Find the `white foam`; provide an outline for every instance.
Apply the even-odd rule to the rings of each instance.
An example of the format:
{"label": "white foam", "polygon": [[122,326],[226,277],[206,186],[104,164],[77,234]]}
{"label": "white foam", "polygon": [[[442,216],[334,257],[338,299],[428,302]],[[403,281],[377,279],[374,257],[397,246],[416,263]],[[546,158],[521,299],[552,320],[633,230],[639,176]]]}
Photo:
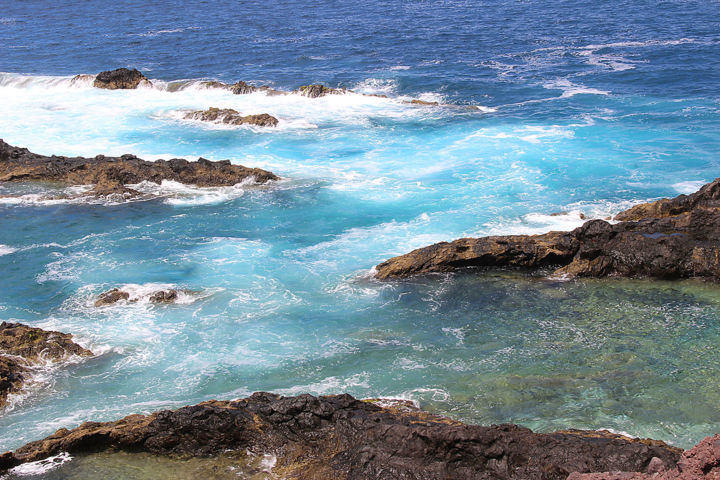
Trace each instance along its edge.
{"label": "white foam", "polygon": [[17,251],[17,249],[9,246],[0,244],[0,256],[8,255],[13,253]]}
{"label": "white foam", "polygon": [[[176,285],[171,283],[146,283],[144,284],[125,284],[117,288],[122,291],[129,294],[128,300],[119,302],[117,304],[134,303],[144,305],[151,304],[150,298],[155,293],[159,291],[177,290],[177,298],[172,303],[188,305],[208,295],[197,295],[180,288]],[[97,298],[95,294],[85,294],[87,307],[94,307],[94,303]],[[104,308],[114,306],[112,304]]]}
{"label": "white foam", "polygon": [[299,385],[283,389],[274,390],[274,392],[283,395],[290,396],[305,393],[311,393],[317,395],[335,394],[344,393],[349,389],[358,387],[367,389],[370,388],[369,379],[369,373],[363,372],[345,378],[330,376],[318,382],[305,385]]}
{"label": "white foam", "polygon": [[168,180],[164,180],[159,184],[152,182],[144,182],[127,186],[140,192],[154,196],[164,198],[164,202],[171,205],[180,206],[188,206],[216,204],[236,199],[244,195],[246,187],[255,183],[255,177],[248,177],[242,182],[232,186],[222,187],[198,187]]}
{"label": "white foam", "polygon": [[685,181],[676,183],[671,186],[679,193],[684,194],[691,194],[697,192],[701,187],[708,182],[701,180],[696,180],[694,181]]}
{"label": "white foam", "polygon": [[402,65],[396,65],[398,66],[394,66],[390,67],[390,70],[393,71],[400,71],[409,70],[410,68],[410,66]]}
{"label": "white foam", "polygon": [[15,467],[8,471],[9,473],[21,476],[36,476],[45,474],[71,460],[73,460],[69,453],[63,452],[57,455],[49,457],[45,459],[33,462],[29,462]]}
{"label": "white foam", "polygon": [[547,89],[555,89],[562,90],[561,98],[568,98],[579,94],[602,95],[609,95],[610,92],[572,83],[572,82],[567,79],[559,79],[557,80],[543,84],[543,87]]}

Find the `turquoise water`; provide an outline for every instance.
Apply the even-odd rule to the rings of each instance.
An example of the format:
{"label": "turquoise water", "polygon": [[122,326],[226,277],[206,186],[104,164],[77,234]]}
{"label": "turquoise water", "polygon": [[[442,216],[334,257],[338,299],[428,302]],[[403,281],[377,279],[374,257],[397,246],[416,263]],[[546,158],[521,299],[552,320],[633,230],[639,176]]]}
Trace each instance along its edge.
{"label": "turquoise water", "polygon": [[[272,185],[201,189],[172,184],[138,186],[161,196],[155,200],[122,204],[57,200],[62,188],[50,185],[0,184],[0,318],[72,333],[99,356],[48,374],[0,418],[0,450],[10,449],[86,420],[105,420],[217,398],[243,397],[254,391],[399,397],[417,400],[422,407],[473,423],[515,422],[544,431],[562,428],[604,428],[661,439],[685,447],[720,429],[719,287],[709,283],[620,280],[559,282],[520,272],[435,276],[382,284],[371,279],[371,267],[387,258],[436,241],[488,234],[531,233],[574,228],[587,218],[603,218],[641,201],[691,192],[719,175],[720,118],[717,4],[672,1],[658,6],[599,4],[595,15],[574,1],[548,6],[535,2],[504,2],[483,8],[464,2],[372,4],[363,12],[342,4],[308,5],[300,17],[292,1],[274,7],[271,25],[263,5],[248,3],[246,15],[222,19],[222,4],[188,6],[180,19],[168,5],[136,5],[128,24],[74,2],[46,12],[37,1],[9,5],[0,22],[2,61],[0,79],[0,138],[43,154],[85,155],[134,153],[144,158],[207,157],[273,170],[284,179]],[[188,78],[242,79],[289,89],[313,80],[389,96],[385,99],[351,94],[324,98],[244,96],[200,88]],[[278,129],[226,128],[181,120],[183,111],[213,106],[278,116]],[[141,67],[156,87],[134,91],[102,91],[70,80],[72,75],[127,65]],[[194,291],[176,305],[150,305],[147,293],[166,284]],[[91,305],[98,292],[123,286],[141,301],[101,308]],[[410,106],[402,102],[414,98],[481,107],[475,110]],[[92,16],[94,26],[69,37],[63,30]]]}

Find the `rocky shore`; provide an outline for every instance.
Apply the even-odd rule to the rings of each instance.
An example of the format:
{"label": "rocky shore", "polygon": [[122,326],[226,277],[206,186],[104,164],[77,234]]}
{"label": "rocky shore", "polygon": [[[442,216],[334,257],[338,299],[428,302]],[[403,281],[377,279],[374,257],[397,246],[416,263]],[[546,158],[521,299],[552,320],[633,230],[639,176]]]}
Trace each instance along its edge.
{"label": "rocky shore", "polygon": [[473,426],[421,411],[404,401],[359,401],[349,395],[284,397],[267,393],[257,393],[248,398],[234,401],[211,401],[170,411],[162,411],[147,415],[131,415],[118,421],[103,423],[87,422],[72,430],[61,429],[44,439],[0,455],[0,470],[7,470],[23,463],[41,460],[62,452],[77,454],[115,450],[171,456],[213,456],[229,451],[245,451],[276,456],[273,473],[281,478],[308,479],[458,479],[565,479],[573,472],[584,473],[618,471],[647,473],[648,468],[668,470],[676,467],[682,451],[657,441],[633,439],[602,431],[566,431],[542,434],[514,425]]}
{"label": "rocky shore", "polygon": [[47,331],[17,323],[1,322],[0,327],[0,407],[5,407],[9,395],[20,392],[32,376],[31,367],[48,363],[59,362],[72,356],[84,357],[94,355],[90,351],[80,346],[72,341],[72,335],[54,331]]}
{"label": "rocky shore", "polygon": [[551,232],[540,235],[517,235],[459,239],[452,242],[441,242],[388,260],[376,266],[376,277],[380,279],[401,278],[424,273],[447,272],[469,267],[518,267],[528,269],[554,269],[554,275],[569,277],[606,277],[610,276],[672,278],[700,277],[720,280],[720,178],[703,187],[696,193],[639,205],[617,215],[615,224],[602,220],[591,220],[571,232]]}
{"label": "rocky shore", "polygon": [[93,158],[54,156],[46,156],[33,153],[26,148],[14,147],[0,140],[0,182],[15,182],[38,181],[53,182],[69,185],[95,185],[89,194],[97,196],[120,195],[124,197],[131,197],[141,195],[126,185],[147,181],[160,184],[164,179],[202,187],[231,186],[252,179],[257,183],[263,184],[279,178],[270,171],[231,164],[230,160],[212,161],[201,158],[193,162],[183,159],[146,161],[129,154],[118,157],[107,157],[100,155]]}

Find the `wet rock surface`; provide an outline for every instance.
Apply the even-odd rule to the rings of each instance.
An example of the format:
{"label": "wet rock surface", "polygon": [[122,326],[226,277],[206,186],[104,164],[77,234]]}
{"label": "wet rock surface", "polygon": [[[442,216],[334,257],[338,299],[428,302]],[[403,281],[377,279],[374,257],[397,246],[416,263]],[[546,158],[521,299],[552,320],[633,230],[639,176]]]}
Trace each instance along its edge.
{"label": "wet rock surface", "polygon": [[316,98],[328,95],[335,94],[344,94],[349,91],[345,89],[339,89],[327,87],[323,85],[319,84],[312,84],[310,85],[304,85],[298,88],[297,92],[304,96],[311,98]]}
{"label": "wet rock surface", "polygon": [[592,220],[570,232],[552,232],[541,235],[522,235],[459,239],[452,242],[443,242],[415,250],[407,254],[389,259],[376,267],[376,277],[380,279],[400,278],[423,273],[452,271],[466,267],[517,267],[530,269],[556,268],[555,274],[573,277],[603,277],[610,276],[672,278],[705,277],[716,280],[720,278],[720,184],[720,178],[703,187],[697,194],[637,206],[618,215],[617,219],[633,219],[614,224],[601,220]]}
{"label": "wet rock surface", "polygon": [[233,109],[223,109],[212,107],[207,110],[190,112],[185,115],[186,119],[196,120],[210,122],[214,122],[231,125],[252,125],[266,127],[276,127],[278,123],[278,119],[266,113],[250,115],[242,115],[237,111]]}
{"label": "wet rock surface", "polygon": [[118,195],[126,198],[141,194],[125,185],[147,181],[160,184],[163,180],[170,180],[185,184],[191,184],[200,187],[231,186],[253,178],[255,182],[262,184],[279,178],[270,171],[231,164],[230,160],[212,161],[201,158],[193,162],[183,159],[146,161],[129,154],[118,157],[107,157],[100,155],[93,158],[54,156],[46,156],[33,153],[26,148],[14,147],[0,140],[0,182],[37,181],[57,182],[69,185],[96,185],[89,195],[103,196]]}
{"label": "wet rock surface", "polygon": [[143,296],[132,296],[130,292],[118,288],[114,288],[100,294],[94,303],[95,307],[101,307],[115,304],[122,301],[133,303],[137,302],[143,297],[147,299],[150,303],[164,304],[175,303],[178,299],[180,293],[192,294],[193,292],[187,290],[167,289],[157,290]]}
{"label": "wet rock surface", "polygon": [[696,446],[684,452],[674,468],[667,468],[665,464],[657,458],[652,460],[646,472],[635,472],[621,471],[598,473],[572,473],[567,480],[715,480],[720,479],[720,434],[704,439]]}
{"label": "wet rock surface", "polygon": [[72,341],[72,335],[54,331],[48,331],[16,323],[1,322],[0,327],[0,408],[6,404],[8,395],[19,392],[32,375],[30,368],[36,364],[60,361],[69,356],[93,356],[92,352],[80,346]]}
{"label": "wet rock surface", "polygon": [[176,456],[210,456],[237,450],[278,456],[273,474],[290,479],[439,479],[565,479],[572,472],[594,472],[620,470],[645,472],[653,459],[658,458],[668,469],[675,466],[681,451],[656,441],[636,440],[604,432],[573,431],[539,434],[515,425],[472,426],[410,408],[406,405],[383,407],[345,395],[318,397],[307,395],[284,397],[267,393],[255,393],[250,398],[234,401],[210,401],[172,411],[161,411],[148,416],[132,415],[118,421],[105,423],[87,422],[73,430],[62,429],[46,438],[0,456],[0,469],[9,469],[22,463],[40,460],[64,451],[73,454],[114,450]]}
{"label": "wet rock surface", "polygon": [[105,71],[98,74],[93,82],[93,86],[97,88],[112,89],[135,89],[141,84],[151,86],[150,81],[140,72],[136,69],[119,68],[111,71]]}

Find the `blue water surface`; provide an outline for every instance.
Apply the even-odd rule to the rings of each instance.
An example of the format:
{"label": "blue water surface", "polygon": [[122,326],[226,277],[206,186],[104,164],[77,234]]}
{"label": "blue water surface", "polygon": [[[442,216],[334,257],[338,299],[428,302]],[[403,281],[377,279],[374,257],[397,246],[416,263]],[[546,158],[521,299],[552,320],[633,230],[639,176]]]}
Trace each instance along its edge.
{"label": "blue water surface", "polygon": [[[691,192],[720,175],[720,5],[716,2],[445,1],[341,2],[103,2],[0,1],[0,138],[42,154],[85,155],[134,153],[146,158],[203,157],[270,169],[282,177],[281,182],[205,190],[173,184],[139,186],[160,196],[150,201],[126,203],[62,200],[76,190],[50,185],[0,184],[0,318],[68,332],[100,355],[57,370],[39,372],[38,382],[0,417],[0,449],[12,449],[63,427],[264,390],[286,394],[347,392],[360,397],[398,397],[416,400],[424,408],[473,423],[516,422],[544,432],[562,428],[607,428],[688,446],[720,429],[720,288],[697,281],[599,280],[563,281],[519,272],[443,275],[383,283],[372,280],[371,267],[387,258],[436,241],[488,234],[531,233],[576,227],[586,218],[605,218],[641,201]],[[387,97],[352,94],[322,97],[243,95],[198,87],[198,79],[239,80],[289,90],[314,82]],[[231,128],[183,120],[183,111],[213,106],[278,116],[277,129]],[[71,77],[118,67],[138,67],[155,86],[133,91],[101,91]],[[100,308],[92,306],[100,291],[123,287],[139,301]],[[188,290],[177,305],[150,305],[148,292],[170,287]],[[419,106],[403,103],[415,98],[452,106]]]}

